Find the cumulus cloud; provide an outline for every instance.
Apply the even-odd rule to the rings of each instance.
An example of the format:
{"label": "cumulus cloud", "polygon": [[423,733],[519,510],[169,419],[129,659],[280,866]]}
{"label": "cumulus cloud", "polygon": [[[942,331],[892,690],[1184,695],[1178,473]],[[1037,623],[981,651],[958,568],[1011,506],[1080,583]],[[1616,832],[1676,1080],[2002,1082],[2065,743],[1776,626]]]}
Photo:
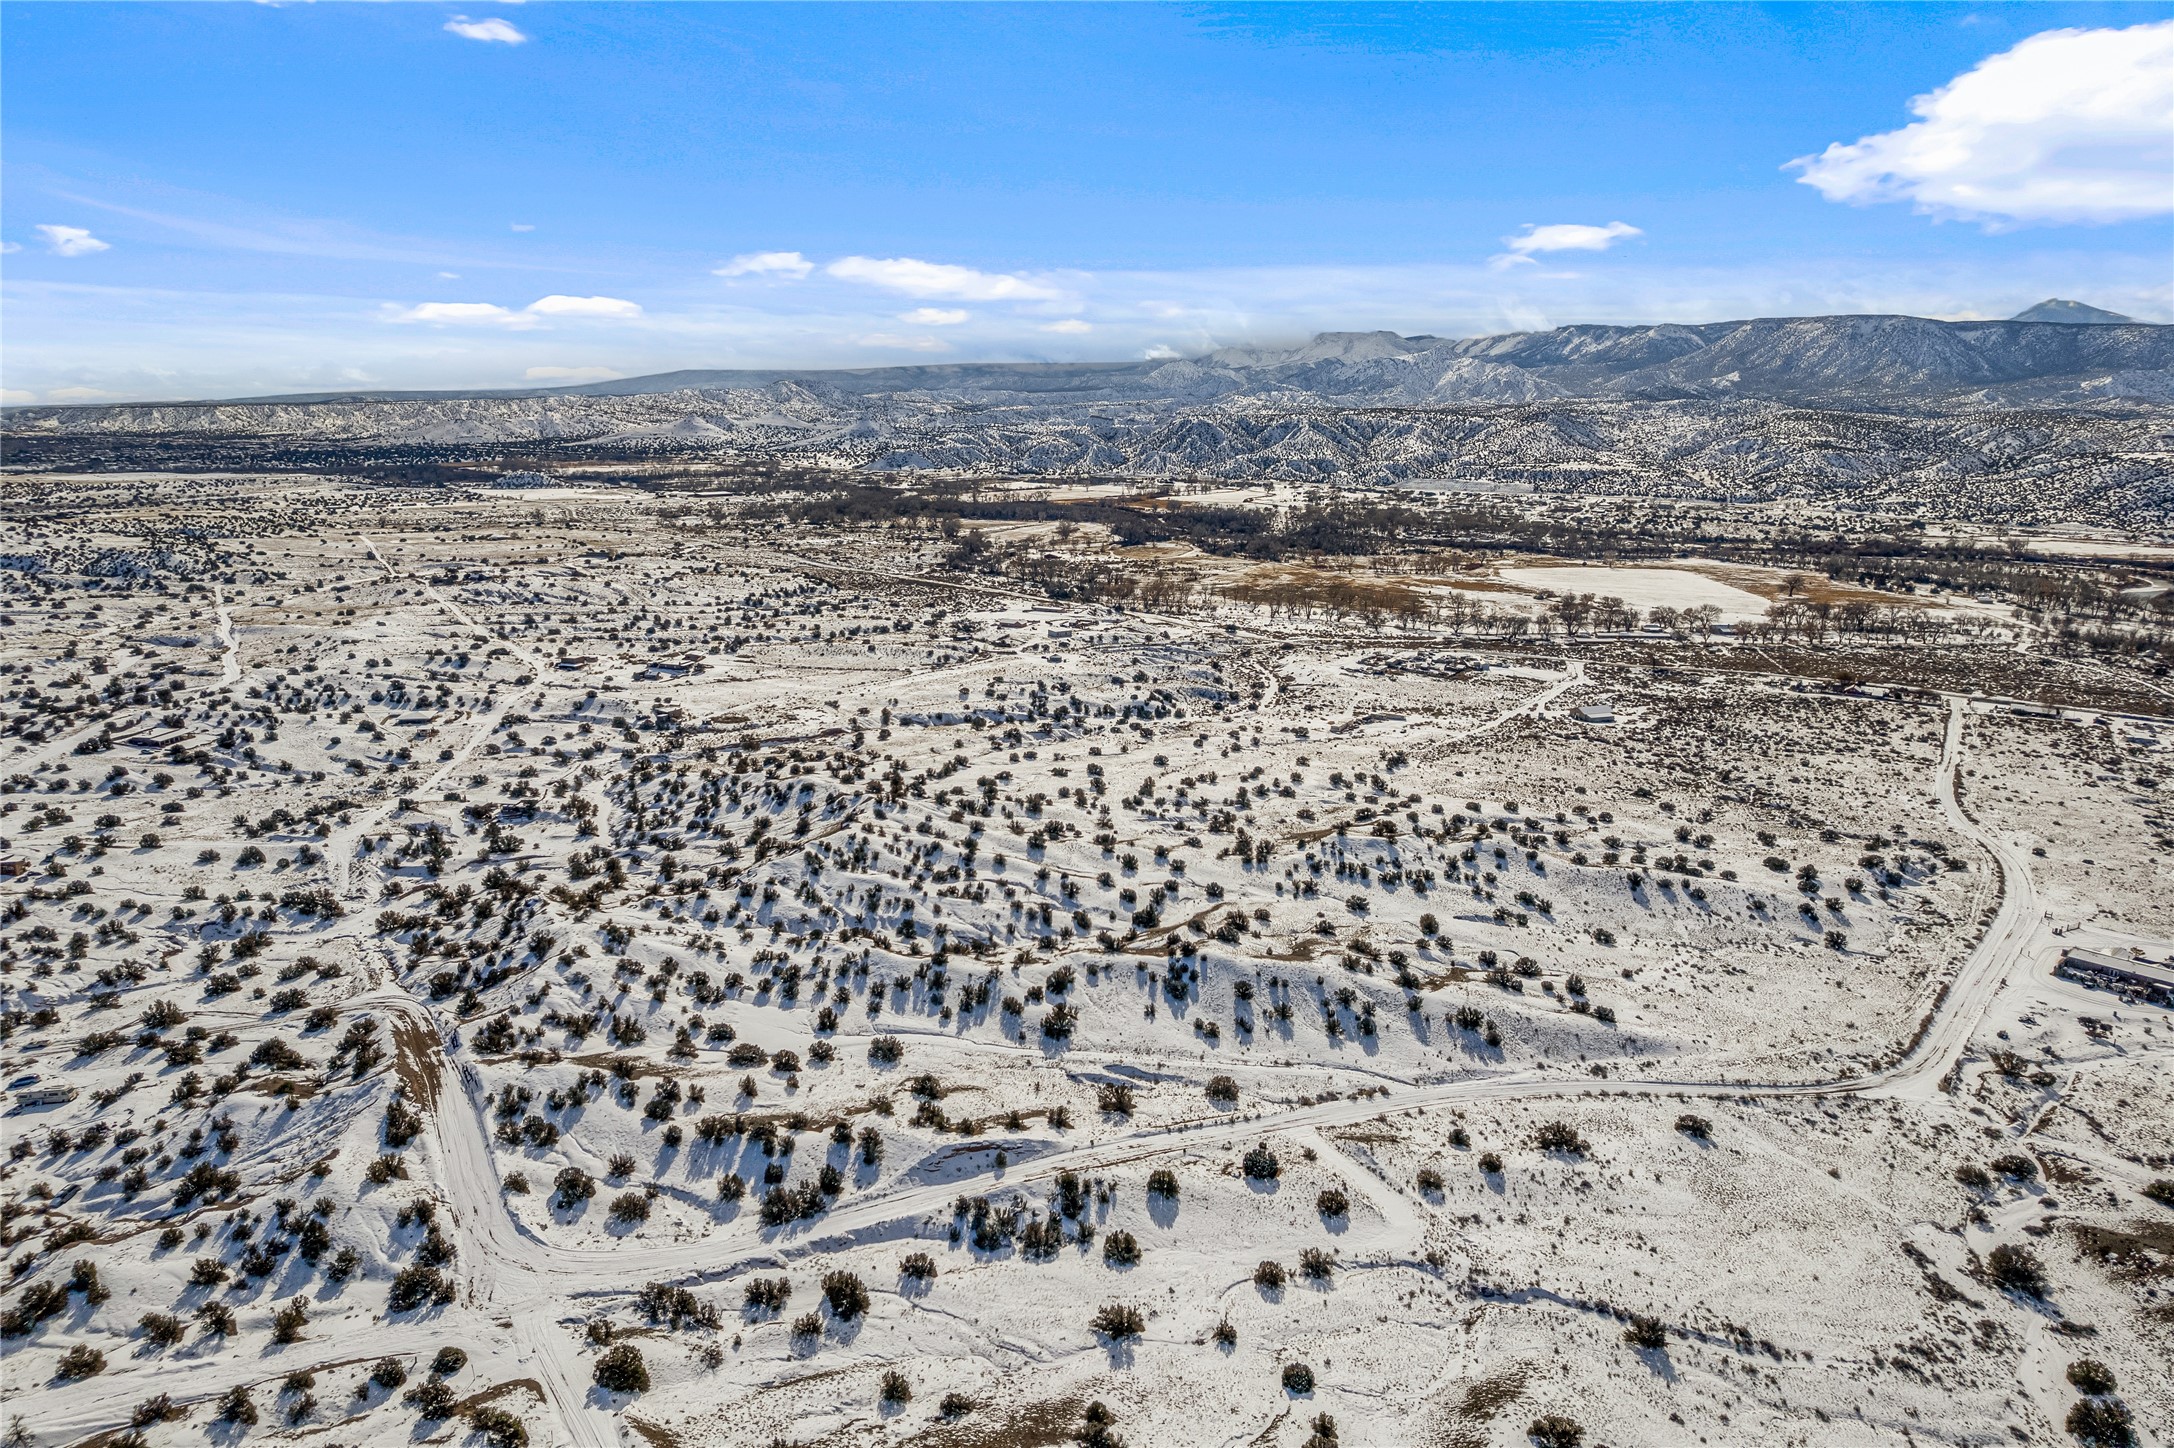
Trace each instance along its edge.
{"label": "cumulus cloud", "polygon": [[465,38],[481,42],[520,45],[530,38],[505,19],[494,17],[474,21],[465,16],[455,16],[444,25],[445,30]]}
{"label": "cumulus cloud", "polygon": [[109,250],[110,244],[96,237],[86,229],[74,226],[41,224],[35,228],[44,239],[49,250],[62,257],[74,257],[88,255]]}
{"label": "cumulus cloud", "polygon": [[851,256],[829,264],[826,270],[831,277],[922,298],[980,302],[1054,300],[1065,296],[1058,289],[1011,274],[987,273],[966,267],[906,258],[885,259]]}
{"label": "cumulus cloud", "polygon": [[386,319],[396,322],[525,328],[537,325],[540,319],[559,318],[603,320],[631,320],[643,316],[642,307],[628,300],[599,296],[583,297],[557,294],[541,298],[519,311],[487,302],[428,302],[404,308],[389,308]]}
{"label": "cumulus cloud", "polygon": [[1064,319],[1044,324],[1038,329],[1044,332],[1063,335],[1083,335],[1093,331],[1092,325],[1084,320],[1076,319]]}
{"label": "cumulus cloud", "polygon": [[801,280],[812,273],[815,265],[797,251],[771,251],[738,255],[714,270],[713,274],[724,277],[759,276]]}
{"label": "cumulus cloud", "polygon": [[1491,260],[1498,269],[1505,266],[1537,262],[1535,254],[1569,251],[1605,251],[1621,240],[1642,235],[1641,229],[1618,220],[1602,225],[1578,224],[1527,225],[1521,233],[1502,239],[1507,250]]}
{"label": "cumulus cloud", "polygon": [[1828,200],[1858,205],[1909,200],[1923,213],[1981,221],[1993,227],[2033,223],[2111,223],[2174,212],[2174,20],[2118,29],[2062,29],[2032,36],[1909,104],[1917,120],[1897,130],[1871,135],[1787,163]]}
{"label": "cumulus cloud", "polygon": [[519,325],[525,320],[522,315],[495,304],[459,302],[429,302],[402,309],[394,309],[388,318],[396,322]]}
{"label": "cumulus cloud", "polygon": [[29,390],[0,388],[0,405],[19,405],[33,403],[36,399],[35,394]]}
{"label": "cumulus cloud", "polygon": [[1145,349],[1141,355],[1144,360],[1175,360],[1185,355],[1179,350],[1167,344],[1155,344]]}
{"label": "cumulus cloud", "polygon": [[915,325],[934,326],[950,326],[964,324],[972,316],[967,310],[927,307],[921,307],[900,315],[899,320]]}
{"label": "cumulus cloud", "polygon": [[535,315],[617,319],[632,319],[642,315],[642,308],[633,301],[601,296],[555,295],[544,297],[531,304],[526,310]]}

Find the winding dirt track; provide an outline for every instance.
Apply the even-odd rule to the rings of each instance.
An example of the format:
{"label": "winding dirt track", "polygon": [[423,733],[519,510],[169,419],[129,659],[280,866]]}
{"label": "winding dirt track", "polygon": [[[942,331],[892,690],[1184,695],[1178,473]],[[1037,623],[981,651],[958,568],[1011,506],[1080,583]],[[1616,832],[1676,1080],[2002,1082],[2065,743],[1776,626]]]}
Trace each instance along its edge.
{"label": "winding dirt track", "polygon": [[[539,1430],[536,1441],[605,1448],[620,1444],[619,1421],[590,1387],[574,1332],[559,1320],[577,1295],[620,1296],[645,1280],[699,1281],[720,1275],[750,1251],[788,1258],[882,1237],[913,1235],[922,1219],[946,1214],[962,1188],[956,1183],[895,1188],[843,1203],[816,1222],[765,1230],[750,1211],[699,1241],[660,1246],[568,1247],[540,1238],[508,1212],[488,1136],[479,1078],[448,1046],[453,1029],[415,998],[387,984],[353,998],[347,1005],[385,1010],[426,1033],[448,1064],[433,1119],[436,1148],[465,1278],[460,1306],[439,1319],[368,1326],[324,1345],[323,1359],[348,1362],[392,1351],[410,1353],[505,1331],[485,1324],[508,1321],[525,1369],[542,1385],[555,1423]],[[1934,793],[1947,822],[1983,848],[1998,868],[1999,901],[1992,920],[1955,974],[1928,1000],[1918,1033],[1889,1064],[1860,1075],[1810,1082],[1572,1076],[1542,1069],[1419,1086],[1373,1100],[1352,1100],[1146,1129],[1046,1154],[1005,1173],[1004,1184],[1015,1188],[1069,1170],[1091,1172],[1183,1150],[1348,1125],[1397,1111],[1473,1102],[1661,1092],[1708,1096],[1810,1097],[1848,1095],[1930,1098],[1958,1066],[1975,1026],[2046,929],[2030,874],[2027,844],[1983,830],[1962,808],[1956,793],[1966,715],[1963,701],[1952,698]],[[134,1376],[145,1391],[167,1391],[179,1402],[203,1402],[237,1383],[259,1384],[311,1363],[290,1353],[271,1366],[234,1357],[160,1363]],[[64,1389],[51,1393],[38,1429],[68,1439],[125,1425],[125,1410],[106,1396]],[[1532,713],[1575,682],[1575,674],[1512,712]]]}

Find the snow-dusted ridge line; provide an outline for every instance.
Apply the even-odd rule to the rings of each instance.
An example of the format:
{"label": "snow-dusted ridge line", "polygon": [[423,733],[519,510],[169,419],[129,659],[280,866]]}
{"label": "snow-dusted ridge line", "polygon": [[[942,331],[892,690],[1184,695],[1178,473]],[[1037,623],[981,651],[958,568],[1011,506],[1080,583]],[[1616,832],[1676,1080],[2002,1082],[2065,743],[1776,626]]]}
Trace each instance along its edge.
{"label": "snow-dusted ridge line", "polygon": [[1590,325],[1456,339],[1389,332],[1323,333],[1295,347],[1238,346],[1180,360],[1100,363],[972,363],[833,370],[781,369],[689,370],[576,386],[532,389],[322,393],[154,403],[14,405],[2,413],[10,430],[280,433],[310,421],[317,436],[338,436],[342,409],[376,417],[366,435],[384,438],[393,419],[502,410],[549,435],[555,419],[580,418],[582,400],[677,397],[723,409],[732,424],[805,424],[807,406],[958,399],[1031,407],[1094,402],[1199,402],[1250,397],[1377,406],[1599,399],[1753,398],[1816,405],[1864,405],[1904,409],[1984,392],[1999,405],[2026,401],[2018,386],[2081,401],[2086,384],[2122,374],[2163,374],[2174,367],[2174,327],[2137,322],[2090,326],[2026,321],[1949,322],[1904,315],[1869,314],[1755,319],[1698,324]]}
{"label": "snow-dusted ridge line", "polygon": [[750,460],[821,474],[1079,477],[1381,485],[1440,483],[1556,493],[1766,501],[1804,499],[2008,524],[2078,522],[2165,526],[2174,516],[2164,463],[2174,439],[2174,327],[1843,317],[1644,327],[1584,327],[1471,339],[1331,332],[1295,348],[1233,348],[1182,361],[1099,364],[973,364],[831,372],[683,372],[551,391],[338,395],[185,403],[13,407],[0,414],[12,461],[25,468],[306,466],[336,473],[404,458],[495,467],[507,448],[543,463]]}

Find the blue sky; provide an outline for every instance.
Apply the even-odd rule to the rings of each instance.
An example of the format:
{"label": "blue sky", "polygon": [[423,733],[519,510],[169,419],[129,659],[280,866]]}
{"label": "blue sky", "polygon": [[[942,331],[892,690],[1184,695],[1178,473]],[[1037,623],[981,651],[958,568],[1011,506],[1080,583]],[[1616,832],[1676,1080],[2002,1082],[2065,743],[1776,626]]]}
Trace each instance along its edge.
{"label": "blue sky", "polygon": [[1994,317],[2057,294],[2164,321],[2174,317],[2174,5],[1413,7],[7,4],[0,33],[4,382],[8,402],[226,395],[344,387],[516,386],[689,367],[1128,357],[1360,327],[1466,334],[1555,325],[1877,310]]}

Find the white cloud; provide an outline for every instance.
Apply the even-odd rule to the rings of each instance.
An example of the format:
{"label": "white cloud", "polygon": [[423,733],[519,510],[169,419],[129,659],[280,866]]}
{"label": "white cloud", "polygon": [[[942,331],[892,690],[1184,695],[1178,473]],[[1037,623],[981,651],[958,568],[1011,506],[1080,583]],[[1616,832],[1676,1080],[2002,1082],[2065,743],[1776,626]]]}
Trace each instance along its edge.
{"label": "white cloud", "polygon": [[1141,355],[1144,360],[1175,360],[1184,355],[1181,351],[1167,344],[1156,344],[1145,349]]}
{"label": "white cloud", "polygon": [[93,402],[111,398],[116,394],[97,388],[78,386],[50,390],[46,395],[46,401],[56,403]]}
{"label": "white cloud", "polygon": [[0,405],[19,405],[33,403],[36,399],[35,393],[25,390],[0,388]]}
{"label": "white cloud", "polygon": [[475,41],[516,45],[526,42],[529,38],[508,21],[496,17],[474,20],[464,16],[456,16],[443,26],[446,31]]}
{"label": "white cloud", "polygon": [[495,304],[460,302],[427,302],[403,309],[395,309],[388,314],[388,321],[440,324],[531,325],[530,318]]}
{"label": "white cloud", "polygon": [[20,244],[12,241],[0,241],[0,255],[18,253],[21,249]]}
{"label": "white cloud", "polygon": [[526,310],[537,315],[616,319],[632,319],[642,315],[642,308],[634,302],[603,296],[586,297],[557,294],[544,297],[531,304]]}
{"label": "white cloud", "polygon": [[1860,204],[1907,200],[1924,213],[2000,224],[2117,222],[2174,212],[2174,20],[2117,29],[2057,29],[2032,36],[1909,104],[1916,121],[1898,130],[1872,135],[1787,163],[1828,200]]}
{"label": "white cloud", "polygon": [[428,302],[405,308],[393,308],[384,314],[389,321],[409,323],[476,325],[521,328],[534,327],[541,318],[564,318],[602,320],[632,320],[643,316],[643,309],[632,301],[600,296],[585,297],[555,294],[541,298],[518,311],[495,304],[476,302]]}
{"label": "white cloud", "polygon": [[[1473,336],[1575,323],[1708,322],[1740,318],[1853,313],[2007,316],[2054,292],[2159,323],[2174,320],[2174,283],[2160,246],[2090,245],[1992,249],[1867,265],[1861,254],[1817,250],[1726,266],[1687,263],[1632,242],[1603,255],[1568,253],[1588,264],[1571,280],[1544,276],[1554,264],[1491,271],[1482,260],[1397,266],[1293,266],[1053,274],[1079,295],[1078,309],[1037,303],[973,305],[968,326],[924,329],[895,319],[919,302],[820,278],[820,288],[725,285],[672,302],[644,291],[642,317],[627,321],[538,316],[524,307],[543,294],[514,282],[429,285],[441,306],[399,325],[418,298],[385,303],[339,294],[108,285],[65,277],[107,267],[44,268],[64,277],[6,275],[4,385],[45,399],[53,388],[88,386],[131,400],[353,390],[353,368],[396,388],[551,387],[579,378],[522,380],[528,366],[608,356],[620,377],[692,367],[807,368],[1074,355],[1108,359],[1189,356],[1237,343],[1287,341],[1330,329]],[[1039,326],[1071,315],[1091,320],[1094,332],[1074,339],[1038,331]],[[421,291],[433,266],[403,269]],[[25,222],[17,225],[27,251],[43,247]],[[466,314],[442,312],[445,303],[481,308]]]}
{"label": "white cloud", "polygon": [[1064,319],[1041,325],[1039,330],[1048,333],[1064,335],[1083,335],[1093,331],[1092,325],[1084,320],[1076,319]]}
{"label": "white cloud", "polygon": [[1527,225],[1522,233],[1502,239],[1507,251],[1491,259],[1496,268],[1534,262],[1535,254],[1568,251],[1605,251],[1621,240],[1642,235],[1641,229],[1618,220],[1602,226],[1578,224]]}
{"label": "white cloud", "polygon": [[460,274],[449,271],[440,271],[435,274],[437,280],[454,280],[459,279]]}
{"label": "white cloud", "polygon": [[110,250],[110,244],[97,238],[85,229],[73,226],[41,224],[34,228],[44,237],[49,250],[62,257],[76,257]]}
{"label": "white cloud", "polygon": [[985,273],[970,268],[906,258],[883,259],[851,256],[830,264],[825,270],[835,278],[923,298],[981,302],[1025,300],[1057,300],[1066,295],[1057,289],[1010,274]]}
{"label": "white cloud", "polygon": [[861,336],[856,340],[863,346],[886,349],[928,352],[944,352],[950,350],[949,344],[938,338],[922,336],[906,336],[890,333],[877,332]]}
{"label": "white cloud", "polygon": [[615,369],[604,367],[531,366],[523,373],[525,380],[548,383],[575,384],[609,379],[619,375]]}
{"label": "white cloud", "polygon": [[509,224],[510,230],[516,233],[527,233],[532,232],[536,229],[534,224],[514,222]]}
{"label": "white cloud", "polygon": [[962,324],[970,320],[971,314],[963,309],[953,309],[922,307],[900,315],[899,320],[915,325],[932,326],[949,326]]}
{"label": "white cloud", "polygon": [[815,265],[797,251],[773,251],[738,255],[713,271],[720,277],[769,276],[799,281],[812,273]]}

